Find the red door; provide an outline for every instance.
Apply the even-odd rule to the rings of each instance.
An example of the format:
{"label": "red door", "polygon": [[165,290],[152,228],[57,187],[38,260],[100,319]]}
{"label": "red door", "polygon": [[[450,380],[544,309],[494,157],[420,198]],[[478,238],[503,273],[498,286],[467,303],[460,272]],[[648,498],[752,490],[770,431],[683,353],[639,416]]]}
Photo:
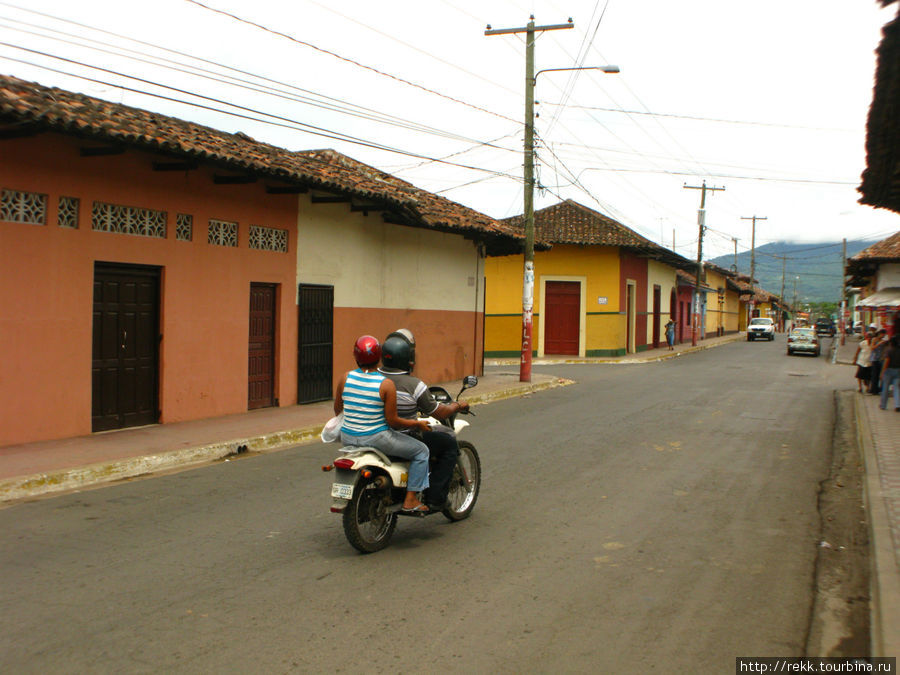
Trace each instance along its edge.
{"label": "red door", "polygon": [[548,281],[545,286],[544,349],[545,354],[562,355],[579,355],[580,314],[581,308],[581,293],[580,282]]}
{"label": "red door", "polygon": [[248,409],[253,409],[273,406],[275,402],[274,393],[275,351],[275,308],[276,288],[274,284],[264,284],[252,283],[250,294],[249,360]]}

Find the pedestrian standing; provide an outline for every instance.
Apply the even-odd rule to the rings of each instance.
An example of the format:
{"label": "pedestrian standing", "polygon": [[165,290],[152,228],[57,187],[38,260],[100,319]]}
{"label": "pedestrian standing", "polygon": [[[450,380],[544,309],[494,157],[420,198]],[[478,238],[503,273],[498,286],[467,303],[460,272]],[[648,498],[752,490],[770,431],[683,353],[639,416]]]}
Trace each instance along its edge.
{"label": "pedestrian standing", "polygon": [[856,377],[858,384],[858,392],[863,394],[863,386],[869,382],[871,377],[871,366],[870,362],[871,354],[871,334],[866,331],[862,337],[854,357],[854,362],[857,366]]}
{"label": "pedestrian standing", "polygon": [[668,350],[674,350],[675,330],[675,324],[671,317],[665,326],[665,332]]}
{"label": "pedestrian standing", "polygon": [[878,329],[872,341],[872,348],[870,360],[871,367],[870,378],[868,386],[868,393],[875,395],[880,394],[880,383],[883,365],[884,354],[889,344],[889,340],[885,329]]}
{"label": "pedestrian standing", "polygon": [[884,411],[886,408],[890,389],[893,385],[894,410],[900,413],[900,335],[895,333],[890,342],[885,352],[882,373],[880,407]]}

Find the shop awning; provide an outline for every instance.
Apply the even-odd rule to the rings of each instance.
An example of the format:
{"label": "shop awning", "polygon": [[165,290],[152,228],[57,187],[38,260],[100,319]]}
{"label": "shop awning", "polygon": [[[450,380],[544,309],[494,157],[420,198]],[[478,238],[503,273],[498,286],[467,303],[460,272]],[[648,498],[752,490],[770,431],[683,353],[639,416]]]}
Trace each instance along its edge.
{"label": "shop awning", "polygon": [[881,308],[888,308],[893,309],[900,308],[900,287],[892,287],[883,289],[859,301],[856,306],[874,309]]}

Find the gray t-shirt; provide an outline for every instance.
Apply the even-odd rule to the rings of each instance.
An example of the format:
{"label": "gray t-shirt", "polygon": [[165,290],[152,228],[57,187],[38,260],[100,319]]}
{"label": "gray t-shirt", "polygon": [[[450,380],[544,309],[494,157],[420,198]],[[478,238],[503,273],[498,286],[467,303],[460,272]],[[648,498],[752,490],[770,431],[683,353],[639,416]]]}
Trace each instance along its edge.
{"label": "gray t-shirt", "polygon": [[439,405],[423,381],[409,374],[408,372],[385,368],[380,368],[378,372],[386,376],[394,382],[397,390],[397,412],[399,417],[407,419],[415,419],[418,411],[427,416],[432,414]]}

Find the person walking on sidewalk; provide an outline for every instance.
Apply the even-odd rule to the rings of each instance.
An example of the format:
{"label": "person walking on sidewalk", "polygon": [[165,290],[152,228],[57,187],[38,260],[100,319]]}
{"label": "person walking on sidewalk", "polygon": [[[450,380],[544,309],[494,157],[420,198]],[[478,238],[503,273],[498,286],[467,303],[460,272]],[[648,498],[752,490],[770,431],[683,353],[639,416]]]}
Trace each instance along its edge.
{"label": "person walking on sidewalk", "polygon": [[856,377],[858,384],[858,392],[863,394],[864,388],[864,383],[868,385],[871,375],[871,366],[870,362],[871,354],[871,334],[867,332],[863,336],[856,351],[854,358],[854,362],[857,366]]}
{"label": "person walking on sidewalk", "polygon": [[882,370],[880,408],[884,411],[887,406],[887,402],[890,390],[893,386],[894,410],[900,413],[900,335],[895,333],[890,342],[885,352]]}
{"label": "person walking on sidewalk", "polygon": [[665,326],[665,332],[668,350],[674,350],[675,330],[675,325],[674,320],[670,319]]}

